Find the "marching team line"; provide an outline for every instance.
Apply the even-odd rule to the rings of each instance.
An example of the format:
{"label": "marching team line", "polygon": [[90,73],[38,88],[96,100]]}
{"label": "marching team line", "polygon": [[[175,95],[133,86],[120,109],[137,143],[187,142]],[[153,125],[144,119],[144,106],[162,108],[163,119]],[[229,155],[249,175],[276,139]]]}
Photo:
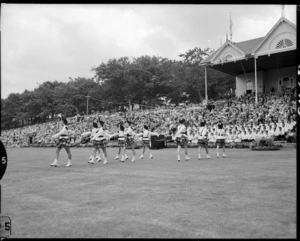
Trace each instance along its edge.
{"label": "marching team line", "polygon": [[[143,150],[140,159],[143,159],[146,151],[149,153],[149,159],[154,158],[150,150],[150,138],[154,135],[159,136],[158,132],[153,132],[149,131],[149,127],[146,125],[143,126],[143,133],[135,133],[132,128],[132,122],[125,120],[126,130],[122,122],[118,124],[119,132],[110,135],[109,132],[104,129],[105,122],[97,118],[93,122],[93,129],[89,132],[82,133],[81,138],[82,143],[93,142],[93,150],[89,159],[88,163],[91,164],[102,161],[100,154],[102,150],[103,156],[103,164],[107,164],[107,156],[106,145],[111,138],[118,137],[118,144],[119,148],[115,160],[119,160],[123,162],[129,158],[126,152],[126,148],[131,149],[133,156],[131,160],[134,163],[136,154],[135,149],[135,137],[142,137],[142,142]],[[54,161],[50,166],[54,167],[58,166],[59,155],[62,148],[66,150],[68,157],[66,167],[71,167],[72,165],[71,159],[73,158],[70,149],[70,131],[67,126],[76,124],[77,123],[69,124],[65,118],[62,118],[63,126],[62,130],[58,133],[52,136],[53,139],[57,140],[57,146],[56,155]],[[181,161],[180,151],[184,148],[185,160],[187,161],[191,159],[188,155],[188,137],[185,119],[180,119],[174,136],[174,140],[177,145],[177,162]],[[206,125],[206,121],[200,118],[199,122],[199,126],[197,129],[198,159],[201,159],[201,147],[205,149],[207,159],[211,158],[208,148],[208,131]],[[217,146],[217,158],[220,158],[219,149],[222,148],[222,158],[227,157],[225,150],[225,145],[226,133],[223,127],[222,121],[218,122],[216,135],[217,134],[216,142]]]}

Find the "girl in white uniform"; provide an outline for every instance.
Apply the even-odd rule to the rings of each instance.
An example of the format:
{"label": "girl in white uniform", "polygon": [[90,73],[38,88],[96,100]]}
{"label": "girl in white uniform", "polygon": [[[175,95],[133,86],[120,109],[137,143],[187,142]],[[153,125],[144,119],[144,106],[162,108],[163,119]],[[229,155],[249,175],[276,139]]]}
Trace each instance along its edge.
{"label": "girl in white uniform", "polygon": [[185,125],[185,120],[183,119],[178,122],[180,123],[178,127],[177,126],[177,131],[175,135],[175,142],[177,143],[178,149],[177,147],[178,162],[180,162],[180,151],[181,147],[184,148],[185,148],[185,157],[186,161],[190,160],[190,158],[188,155],[188,142],[187,129]]}
{"label": "girl in white uniform", "polygon": [[[95,149],[99,149],[101,148],[104,154],[104,160],[103,164],[106,164],[107,162],[107,158],[106,145],[111,136],[109,136],[107,132],[103,130],[104,124],[104,122],[100,120],[100,127],[98,131],[95,135],[95,136],[91,138],[91,141],[93,141],[93,144]],[[94,151],[94,157],[96,153]]]}
{"label": "girl in white uniform", "polygon": [[[135,160],[135,143],[134,139],[136,134],[132,129],[132,123],[129,121],[127,121],[128,127],[126,131],[124,133],[125,137],[126,145],[128,148],[131,148],[133,155],[133,157],[131,161],[134,162]],[[129,158],[128,157],[125,153],[125,160]]]}
{"label": "girl in white uniform", "polygon": [[223,124],[221,122],[218,124],[218,128],[216,132],[217,136],[216,145],[217,143],[217,158],[219,158],[219,147],[223,148],[223,157],[224,159],[227,155],[225,153],[225,143],[226,135],[225,131],[223,127]]}
{"label": "girl in white uniform", "polygon": [[[90,160],[87,162],[90,164],[94,164],[95,162],[94,160],[95,158],[96,155],[96,160],[97,162],[101,161],[100,154],[100,150],[99,146],[98,146],[96,141],[91,142],[93,143],[93,147],[94,147],[93,151],[90,157]],[[93,122],[93,128],[91,133],[90,138],[93,138],[97,133],[100,129],[99,130],[98,126],[96,122]]]}
{"label": "girl in white uniform", "polygon": [[201,147],[204,147],[206,151],[207,157],[208,160],[210,157],[208,149],[208,131],[206,125],[206,121],[201,121],[200,124],[200,126],[197,133],[198,141],[198,159],[201,159]]}
{"label": "girl in white uniform", "polygon": [[58,160],[59,158],[59,154],[62,148],[66,148],[65,149],[68,155],[68,161],[66,165],[67,167],[71,167],[71,160],[72,156],[70,150],[70,131],[67,126],[68,124],[66,119],[64,118],[62,118],[63,123],[64,125],[61,131],[58,133],[52,136],[52,138],[57,139],[58,139],[57,145],[56,156],[55,160],[54,161],[50,166],[55,167],[57,167]]}
{"label": "girl in white uniform", "polygon": [[123,162],[125,161],[126,149],[126,145],[124,131],[124,126],[121,124],[119,124],[119,132],[112,135],[114,136],[118,136],[118,142],[119,150],[117,156],[116,155],[115,160],[118,160],[122,151],[123,151],[123,153],[122,157],[120,161]]}
{"label": "girl in white uniform", "polygon": [[143,160],[145,151],[146,149],[149,153],[149,159],[152,159],[153,157],[153,156],[150,151],[150,139],[152,135],[154,135],[159,136],[157,132],[153,132],[149,131],[149,129],[147,125],[144,125],[144,128],[143,133],[137,134],[137,136],[142,136],[143,152],[140,157],[141,160],[142,158]]}

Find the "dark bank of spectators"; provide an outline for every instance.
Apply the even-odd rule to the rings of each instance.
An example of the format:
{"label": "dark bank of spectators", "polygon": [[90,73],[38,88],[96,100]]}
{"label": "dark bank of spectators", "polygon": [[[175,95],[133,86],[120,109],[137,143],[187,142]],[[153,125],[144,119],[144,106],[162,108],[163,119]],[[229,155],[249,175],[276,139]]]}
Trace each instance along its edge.
{"label": "dark bank of spectators", "polygon": [[[233,144],[245,141],[252,142],[263,140],[272,141],[281,140],[289,142],[296,142],[296,100],[292,94],[287,92],[276,94],[271,92],[270,94],[259,94],[258,103],[255,103],[255,94],[245,94],[238,98],[233,98],[229,100],[220,100],[209,103],[211,107],[203,105],[192,107],[181,106],[177,107],[161,107],[149,110],[143,110],[129,111],[125,113],[116,113],[109,115],[100,115],[76,116],[72,118],[68,118],[69,122],[76,123],[69,128],[72,130],[72,143],[80,144],[81,134],[92,129],[92,121],[99,116],[105,123],[105,127],[110,133],[114,133],[118,132],[118,124],[127,120],[133,121],[133,129],[138,133],[142,132],[143,124],[148,124],[151,130],[154,130],[160,134],[166,136],[172,136],[180,118],[184,118],[187,124],[190,142],[196,142],[196,131],[200,118],[205,118],[209,132],[209,142],[215,143],[215,133],[217,129],[217,122],[222,119],[226,132],[226,142]],[[46,123],[28,126],[2,131],[1,140],[6,147],[49,146],[55,146],[55,141],[50,137],[61,130],[62,126],[61,121],[54,121]]]}

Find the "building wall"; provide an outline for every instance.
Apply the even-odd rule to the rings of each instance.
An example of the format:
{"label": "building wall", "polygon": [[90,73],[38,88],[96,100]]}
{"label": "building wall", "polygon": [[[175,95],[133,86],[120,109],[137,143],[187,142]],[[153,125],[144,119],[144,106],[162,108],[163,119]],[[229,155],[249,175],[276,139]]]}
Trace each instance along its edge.
{"label": "building wall", "polygon": [[[271,69],[264,71],[258,71],[257,73],[258,87],[258,93],[263,92],[264,85],[265,87],[265,93],[269,93],[270,91],[273,86],[276,92],[281,91],[281,88],[279,84],[279,80],[283,80],[283,78],[288,77],[289,79],[293,81],[290,83],[293,83],[291,87],[295,87],[296,83],[296,66],[292,66],[290,67],[286,67],[278,69]],[[252,82],[252,90],[254,93],[255,89],[255,77],[254,72],[250,72],[252,73],[241,74],[236,76],[236,96],[238,96],[243,95],[246,91],[247,84],[247,80],[251,80]]]}
{"label": "building wall", "polygon": [[296,66],[290,66],[292,67],[288,67],[277,69],[272,69],[265,71],[265,77],[264,81],[266,93],[270,92],[270,91],[273,85],[276,92],[281,90],[279,84],[279,80],[281,80],[286,77],[288,77],[291,79],[293,79],[293,86],[290,87],[295,87],[296,83]]}
{"label": "building wall", "polygon": [[[241,74],[236,76],[236,96],[238,96],[238,97],[242,95],[246,92],[247,84],[247,80],[251,80],[252,82],[252,90],[254,93],[255,89],[255,76],[254,72],[250,72],[250,73]],[[257,74],[258,92],[262,92],[263,90],[263,84],[262,86],[263,80],[263,71],[258,71]]]}

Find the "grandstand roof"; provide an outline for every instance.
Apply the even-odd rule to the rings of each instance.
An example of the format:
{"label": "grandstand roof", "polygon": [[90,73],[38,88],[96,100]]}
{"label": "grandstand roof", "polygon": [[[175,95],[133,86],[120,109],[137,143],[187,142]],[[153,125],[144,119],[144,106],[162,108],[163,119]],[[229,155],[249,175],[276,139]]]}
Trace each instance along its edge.
{"label": "grandstand roof", "polygon": [[[239,42],[238,43],[227,41],[229,42],[237,47],[245,53],[245,55],[250,54],[251,54],[256,47],[263,41],[264,37],[260,37],[260,38],[253,39],[245,41]],[[222,49],[225,44],[217,50],[215,51],[203,61],[201,62],[203,63],[207,63],[211,62],[211,61],[216,55],[219,51],[221,49]]]}
{"label": "grandstand roof", "polygon": [[[266,55],[262,56],[259,58],[257,58],[257,71],[269,69],[274,68],[280,68],[290,66],[295,66],[297,65],[296,60],[297,62],[297,50],[292,50],[288,51],[271,54],[270,56]],[[254,70],[254,59],[255,58],[251,57],[239,61],[235,61],[225,62],[220,64],[216,64],[208,65],[208,67],[212,68],[225,73],[232,75],[242,74],[244,73],[253,72]]]}
{"label": "grandstand roof", "polygon": [[265,37],[262,37],[258,38],[249,40],[236,43],[234,44],[238,47],[242,50],[243,50],[245,54],[249,54],[253,53],[253,50],[261,43],[264,38]]}
{"label": "grandstand roof", "polygon": [[[286,23],[293,28],[296,29],[296,25],[292,23],[286,19],[282,17],[278,21],[268,33],[266,36],[258,38],[248,40],[236,43],[229,40],[226,41],[222,46],[201,62],[201,65],[214,64],[212,65],[219,64],[224,64],[224,61],[219,61],[217,64],[215,60],[222,51],[222,50],[226,49],[226,47],[230,45],[236,49],[242,51],[244,55],[244,57],[239,55],[234,59],[234,58],[230,59],[229,61],[233,61],[237,60],[246,59],[250,57],[253,57],[254,54],[257,55],[256,51],[262,46],[264,42],[266,42],[269,36],[278,28],[280,24],[284,22]],[[260,55],[270,54],[264,52]],[[295,44],[293,47],[295,50]],[[226,63],[228,60],[225,60]]]}

